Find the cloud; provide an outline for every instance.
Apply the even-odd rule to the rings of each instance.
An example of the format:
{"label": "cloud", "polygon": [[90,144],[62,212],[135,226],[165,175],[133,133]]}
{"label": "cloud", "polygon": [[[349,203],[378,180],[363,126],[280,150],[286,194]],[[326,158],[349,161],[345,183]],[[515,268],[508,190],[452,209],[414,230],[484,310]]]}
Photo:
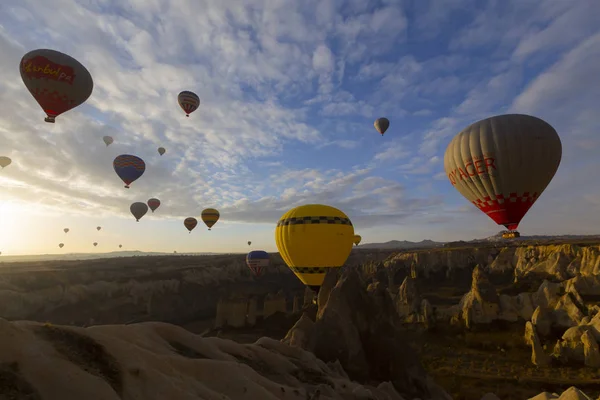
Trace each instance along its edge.
{"label": "cloud", "polygon": [[[205,207],[219,207],[226,222],[274,223],[285,210],[298,204],[322,202],[342,208],[361,228],[398,224],[456,224],[456,206],[466,202],[448,186],[442,166],[444,148],[454,135],[475,120],[503,112],[528,112],[548,120],[560,132],[564,149],[563,163],[542,204],[533,209],[528,225],[557,230],[569,224],[552,227],[538,214],[551,205],[563,211],[564,187],[593,207],[598,193],[591,189],[599,144],[597,110],[600,91],[596,74],[600,67],[600,39],[594,17],[599,6],[594,1],[581,2],[516,0],[479,2],[474,0],[410,1],[307,0],[302,2],[265,0],[205,2],[190,0],[113,1],[7,0],[0,14],[0,70],[0,151],[14,160],[0,175],[6,200],[26,202],[56,212],[129,218],[129,203],[157,196],[164,203],[155,218],[176,219],[197,214]],[[59,117],[55,125],[43,123],[43,112],[25,89],[16,67],[24,53],[34,48],[52,48],[68,53],[82,62],[94,76],[94,91],[87,103]],[[147,160],[147,172],[126,191],[111,167],[112,159],[122,153],[136,154]],[[201,99],[201,107],[187,119],[177,105],[177,93],[193,89]],[[388,116],[392,126],[382,139],[372,127],[375,117]],[[595,221],[582,219],[572,206],[574,228],[590,229]],[[586,183],[566,177],[576,171],[586,171]],[[112,135],[116,141],[107,148],[100,138]],[[161,145],[168,150],[161,158],[155,150]],[[413,231],[428,233],[423,226]]]}

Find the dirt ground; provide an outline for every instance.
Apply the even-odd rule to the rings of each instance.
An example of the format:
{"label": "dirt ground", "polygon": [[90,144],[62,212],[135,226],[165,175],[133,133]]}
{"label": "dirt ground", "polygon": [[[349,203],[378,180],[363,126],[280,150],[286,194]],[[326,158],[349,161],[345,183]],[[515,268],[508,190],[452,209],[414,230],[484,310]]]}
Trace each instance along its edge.
{"label": "dirt ground", "polygon": [[445,388],[454,400],[480,400],[483,395],[490,392],[494,393],[503,400],[524,400],[545,391],[560,393],[574,385],[593,399],[600,397],[600,370],[591,368],[578,367],[553,366],[545,368],[538,368],[531,363],[531,349],[523,342],[524,324],[518,324],[502,330],[496,330],[489,332],[472,332],[454,333],[441,327],[435,332],[412,331],[410,335],[413,343],[418,350],[423,365],[436,382]]}

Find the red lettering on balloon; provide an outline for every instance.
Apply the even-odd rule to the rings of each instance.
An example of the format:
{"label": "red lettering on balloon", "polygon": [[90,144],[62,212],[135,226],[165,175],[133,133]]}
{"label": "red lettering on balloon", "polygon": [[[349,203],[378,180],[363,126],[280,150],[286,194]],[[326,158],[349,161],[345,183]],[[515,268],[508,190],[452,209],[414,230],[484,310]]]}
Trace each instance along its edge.
{"label": "red lettering on balloon", "polygon": [[468,179],[470,177],[485,175],[490,175],[491,172],[497,169],[495,163],[495,158],[491,156],[486,156],[482,158],[478,157],[464,161],[464,169],[461,167],[456,168],[448,173],[448,177],[452,185],[456,185],[457,182]]}

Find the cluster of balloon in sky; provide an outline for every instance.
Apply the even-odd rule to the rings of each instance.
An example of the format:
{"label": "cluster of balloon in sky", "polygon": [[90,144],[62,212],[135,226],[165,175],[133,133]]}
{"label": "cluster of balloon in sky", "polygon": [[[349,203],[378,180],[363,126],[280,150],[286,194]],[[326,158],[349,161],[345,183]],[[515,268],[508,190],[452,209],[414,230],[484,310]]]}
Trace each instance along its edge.
{"label": "cluster of balloon in sky", "polygon": [[[548,185],[558,169],[562,155],[562,146],[559,136],[552,126],[537,117],[518,114],[506,114],[492,117],[473,123],[455,136],[449,144],[444,155],[444,167],[451,184],[467,199],[497,223],[507,228],[506,238],[520,236],[516,230],[521,220]],[[343,266],[352,250],[352,244],[358,245],[362,239],[355,232],[349,217],[339,209],[327,205],[309,204],[293,208],[284,214],[277,223],[275,230],[276,245],[284,261],[303,283],[317,291],[322,284],[327,270]],[[24,55],[20,64],[20,73],[25,85],[47,115],[45,122],[55,123],[56,117],[82,104],[90,97],[93,87],[92,76],[82,64],[68,55],[50,49],[37,49]],[[114,159],[113,168],[127,188],[145,173],[145,161],[135,155],[121,154]],[[269,254],[257,249],[246,256],[247,265],[256,276],[260,276],[264,268],[269,265]],[[200,99],[194,92],[182,91],[177,99],[187,117],[200,107]],[[151,209],[153,213],[160,205],[160,200],[153,198],[146,203],[140,202],[131,203],[130,210],[137,222]],[[210,231],[220,217],[219,211],[212,208],[202,210],[201,218]],[[375,129],[383,136],[391,124],[387,118],[379,118],[374,123]],[[189,217],[183,221],[190,234],[198,222],[195,218]],[[0,155],[0,167],[4,168],[11,163],[11,159]],[[114,142],[114,137],[104,135],[103,140],[107,147]],[[158,154],[165,155],[165,148],[159,146]]]}

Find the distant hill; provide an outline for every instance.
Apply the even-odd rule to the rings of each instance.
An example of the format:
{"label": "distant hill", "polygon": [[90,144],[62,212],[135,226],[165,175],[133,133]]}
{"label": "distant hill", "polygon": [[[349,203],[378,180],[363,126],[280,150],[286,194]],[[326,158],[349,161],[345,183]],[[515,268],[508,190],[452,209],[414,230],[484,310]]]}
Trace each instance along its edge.
{"label": "distant hill", "polygon": [[[530,240],[581,240],[600,239],[600,235],[532,235],[530,236],[522,236],[518,238],[510,239],[515,241]],[[475,239],[469,242],[485,242],[492,241],[507,240],[502,238],[502,234],[507,231],[500,231],[500,232],[492,236],[482,239]]]}
{"label": "distant hill", "polygon": [[[158,252],[126,251],[115,251],[117,252],[97,253],[78,253],[56,254],[24,255],[0,255],[0,263],[5,262],[24,262],[70,260],[85,260],[122,257],[149,256],[158,256],[169,255],[173,257],[174,253]],[[216,255],[221,253],[178,253],[176,255]]]}
{"label": "distant hill", "polygon": [[445,242],[437,242],[429,240],[424,240],[419,242],[403,241],[393,240],[383,243],[370,243],[362,245],[356,246],[360,249],[396,249],[401,250],[406,249],[429,248],[433,248],[442,247]]}

